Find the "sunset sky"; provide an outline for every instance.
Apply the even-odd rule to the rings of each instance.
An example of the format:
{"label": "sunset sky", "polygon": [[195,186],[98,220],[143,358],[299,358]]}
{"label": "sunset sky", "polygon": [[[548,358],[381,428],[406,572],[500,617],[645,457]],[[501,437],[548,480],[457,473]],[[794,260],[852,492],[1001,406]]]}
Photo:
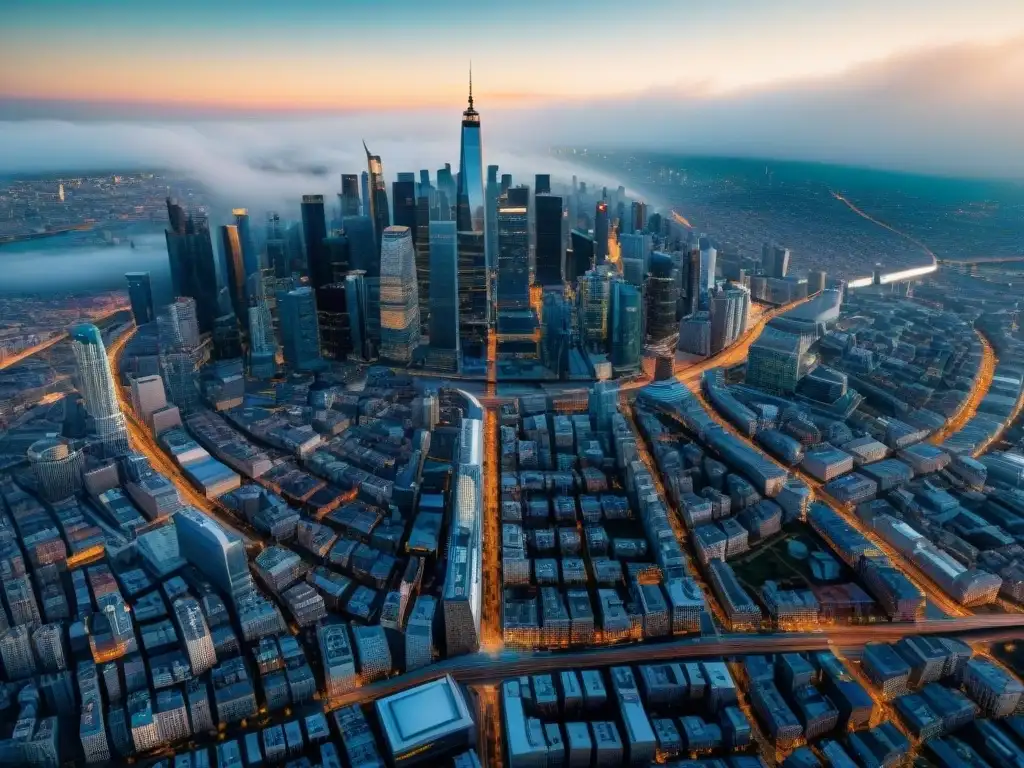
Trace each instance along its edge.
{"label": "sunset sky", "polygon": [[0,4],[0,99],[170,104],[236,109],[345,111],[445,106],[464,101],[466,70],[472,58],[479,106],[491,109],[555,101],[569,103],[670,88],[691,98],[765,89],[789,82],[831,77],[870,62],[952,44],[991,44],[1024,34],[1024,2],[1014,0],[860,0],[853,2],[810,0],[649,0],[637,3],[602,0],[519,0],[513,3],[478,0],[232,0],[214,3],[207,0],[8,0]]}

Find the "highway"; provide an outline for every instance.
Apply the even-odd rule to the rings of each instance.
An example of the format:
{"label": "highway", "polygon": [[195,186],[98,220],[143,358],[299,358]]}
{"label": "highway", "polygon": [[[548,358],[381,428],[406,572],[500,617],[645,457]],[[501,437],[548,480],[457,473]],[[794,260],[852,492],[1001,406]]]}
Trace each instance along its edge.
{"label": "highway", "polygon": [[873,625],[833,627],[810,633],[762,634],[729,634],[705,638],[691,637],[657,643],[636,643],[599,648],[552,652],[521,652],[506,650],[495,654],[479,653],[447,659],[425,668],[359,687],[347,694],[327,702],[327,709],[367,703],[450,673],[460,683],[488,683],[511,677],[570,669],[749,654],[771,654],[860,647],[869,642],[894,642],[908,634],[957,635],[967,632],[987,633],[984,639],[991,641],[1019,638],[1024,628],[1024,617],[1017,615],[987,615],[976,617]]}
{"label": "highway", "polygon": [[944,427],[932,435],[929,442],[937,446],[964,427],[976,414],[978,406],[987,394],[991,386],[996,366],[998,362],[992,346],[984,334],[977,330],[975,331],[981,343],[983,355],[978,377],[972,389],[954,416],[949,419]]}
{"label": "highway", "polygon": [[[38,353],[43,351],[68,338],[68,332],[64,331],[16,354],[3,358],[0,362],[0,370],[10,367]],[[128,305],[120,305],[114,308],[94,317],[82,321],[97,324],[119,312],[128,309]]]}
{"label": "highway", "polygon": [[138,328],[134,328],[123,334],[108,347],[107,353],[110,370],[116,384],[115,390],[120,408],[126,419],[130,446],[135,450],[146,455],[154,469],[169,478],[177,489],[184,503],[189,504],[211,516],[227,529],[237,534],[249,544],[255,543],[253,535],[248,535],[237,527],[237,520],[222,505],[200,493],[183,474],[171,458],[160,448],[148,427],[138,420],[126,395],[124,387],[120,385],[119,363],[126,344],[135,334]]}

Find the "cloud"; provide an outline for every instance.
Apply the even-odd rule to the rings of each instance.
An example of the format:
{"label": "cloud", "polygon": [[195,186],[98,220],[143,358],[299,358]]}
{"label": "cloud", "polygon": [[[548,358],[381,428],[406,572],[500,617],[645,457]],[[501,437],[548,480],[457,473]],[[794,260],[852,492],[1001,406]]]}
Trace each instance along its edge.
{"label": "cloud", "polygon": [[[565,178],[575,172],[595,184],[617,184],[593,171],[583,171],[547,153],[547,147],[560,144],[666,150],[684,153],[812,160],[956,175],[1024,177],[1024,37],[993,46],[970,45],[922,51],[862,67],[835,77],[785,84],[774,88],[714,95],[698,84],[595,101],[528,107],[480,107],[483,111],[485,161],[528,181],[537,170]],[[304,194],[338,192],[338,174],[365,169],[361,139],[382,156],[389,178],[399,171],[429,168],[432,174],[447,161],[458,167],[458,115],[436,111],[399,111],[334,115],[241,115],[229,112],[153,110],[147,115],[140,106],[29,103],[0,100],[0,172],[63,172],[102,169],[162,168],[195,178],[220,197],[224,204],[287,209]]]}

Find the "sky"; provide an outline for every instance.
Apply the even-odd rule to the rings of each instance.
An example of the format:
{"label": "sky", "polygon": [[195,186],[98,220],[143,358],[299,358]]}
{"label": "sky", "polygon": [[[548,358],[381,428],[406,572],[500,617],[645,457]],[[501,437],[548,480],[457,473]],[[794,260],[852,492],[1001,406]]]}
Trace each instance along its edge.
{"label": "sky", "polygon": [[457,119],[465,104],[468,69],[472,60],[476,105],[484,118],[485,144],[496,156],[531,155],[552,144],[601,145],[827,161],[948,174],[1024,178],[1024,3],[1019,0],[644,0],[638,3],[603,0],[519,0],[510,3],[475,0],[91,0],[1,0],[0,5],[0,171],[92,167],[99,163],[181,163],[184,170],[221,160],[325,162],[331,169],[358,156],[359,140],[366,137],[394,171],[457,158]]}

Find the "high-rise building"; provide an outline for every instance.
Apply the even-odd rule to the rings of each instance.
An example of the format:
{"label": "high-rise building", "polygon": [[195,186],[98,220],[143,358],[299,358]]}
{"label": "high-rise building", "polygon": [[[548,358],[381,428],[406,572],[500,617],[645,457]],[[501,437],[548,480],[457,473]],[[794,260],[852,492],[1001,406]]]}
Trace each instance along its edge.
{"label": "high-rise building", "polygon": [[615,281],[612,285],[610,301],[610,311],[611,359],[613,370],[618,374],[638,371],[640,367],[643,347],[642,308],[641,294],[638,288],[623,281]]}
{"label": "high-rise building", "polygon": [[302,234],[305,251],[305,267],[312,280],[323,272],[323,266],[327,261],[324,239],[327,235],[326,219],[323,195],[303,195],[301,205],[302,227]]}
{"label": "high-rise building", "polygon": [[768,327],[750,347],[746,372],[746,383],[751,386],[766,390],[773,393],[792,393],[808,368],[807,349],[810,340],[806,337],[799,336]]}
{"label": "high-rise building", "polygon": [[137,326],[154,321],[155,313],[149,272],[129,272],[125,274],[128,284],[129,297],[134,320]]}
{"label": "high-rise building", "polygon": [[193,413],[199,408],[200,400],[198,386],[198,367],[195,351],[182,347],[173,347],[160,352],[160,361],[161,373],[170,402],[177,406],[181,415],[186,416]]}
{"label": "high-rise building", "polygon": [[699,271],[699,290],[702,295],[713,290],[715,282],[715,278],[717,251],[711,242],[710,238],[702,235],[699,240],[699,252],[700,256]]}
{"label": "high-rise building", "polygon": [[701,255],[699,249],[690,249],[683,254],[683,263],[685,267],[685,297],[682,302],[684,306],[681,316],[693,315],[700,307],[701,281],[700,283]]}
{"label": "high-rise building", "polygon": [[37,481],[40,494],[44,499],[51,502],[63,500],[79,492],[82,487],[83,455],[81,449],[75,448],[67,441],[61,438],[46,437],[33,443],[28,450],[28,459]]}
{"label": "high-rise building", "polygon": [[167,400],[163,381],[160,376],[153,375],[132,378],[130,382],[131,386],[131,400],[133,409],[138,418],[151,427],[151,417],[153,413],[167,406]]}
{"label": "high-rise building", "polygon": [[278,349],[273,327],[271,315],[267,301],[261,298],[257,300],[248,308],[249,320],[249,335],[250,375],[258,379],[267,379],[273,377],[276,373],[276,355]]}
{"label": "high-rise building", "polygon": [[63,637],[63,628],[61,623],[52,623],[42,625],[33,632],[32,639],[38,661],[44,672],[57,672],[65,670],[67,666]]}
{"label": "high-rise building", "polygon": [[258,273],[260,269],[259,255],[252,237],[248,210],[244,208],[237,208],[232,211],[241,247],[243,266],[244,282],[250,276]]}
{"label": "high-rise building", "polygon": [[[241,334],[238,319],[232,311],[215,318],[212,337],[213,345],[213,357],[218,360],[240,359],[242,355]],[[246,312],[245,317],[249,317]]]}
{"label": "high-rise building", "polygon": [[34,675],[36,670],[36,665],[31,646],[31,627],[24,625],[18,625],[9,628],[0,635],[0,656],[8,680],[16,680]]}
{"label": "high-rise building", "polygon": [[543,194],[550,194],[551,190],[551,179],[550,174],[535,174],[535,194],[539,196]]}
{"label": "high-rise building", "polygon": [[341,192],[339,196],[341,213],[342,217],[356,216],[360,215],[360,202],[359,179],[357,174],[341,174]]}
{"label": "high-rise building", "polygon": [[621,259],[632,259],[640,262],[642,266],[642,273],[646,274],[649,269],[652,247],[652,237],[639,231],[631,234],[621,234],[619,238]]}
{"label": "high-rise building", "polygon": [[568,374],[569,365],[568,361],[572,337],[572,309],[569,303],[560,292],[549,292],[544,294],[542,305],[542,321],[541,358],[545,366],[562,378]]}
{"label": "high-rise building", "polygon": [[597,203],[595,211],[594,230],[595,258],[595,263],[599,265],[603,264],[608,258],[609,219],[608,204],[604,199]]}
{"label": "high-rise building", "polygon": [[192,349],[198,346],[200,341],[200,330],[197,314],[197,304],[193,298],[180,296],[165,308],[165,312],[158,317],[159,343],[161,349],[168,348],[183,348]]}
{"label": "high-rise building", "polygon": [[427,595],[420,595],[416,600],[412,612],[409,617],[405,633],[405,672],[415,670],[433,663],[435,652],[433,633],[437,602],[434,597]]}
{"label": "high-rise building", "polygon": [[536,282],[543,286],[561,287],[565,278],[565,255],[563,225],[563,198],[557,195],[543,194],[538,191],[535,201],[536,217]]}
{"label": "high-rise building", "polygon": [[458,240],[459,284],[459,309],[460,337],[464,356],[483,359],[486,352],[488,326],[490,318],[490,288],[488,276],[485,237],[483,233],[459,231],[457,236]]}
{"label": "high-rise building", "polygon": [[360,175],[361,202],[360,211],[360,215],[372,218],[370,214],[369,199],[369,175],[368,171],[362,171]]}
{"label": "high-rise building", "polygon": [[280,295],[278,301],[279,312],[281,320],[281,332],[285,362],[297,371],[306,372],[319,370],[324,366],[320,354],[320,339],[315,298],[312,288],[304,286]]}
{"label": "high-rise building", "polygon": [[484,233],[486,223],[483,172],[482,146],[480,116],[474,107],[472,91],[472,76],[470,71],[468,106],[464,112],[461,127],[460,163],[456,203],[458,231]]}
{"label": "high-rise building", "polygon": [[248,306],[246,283],[246,275],[240,234],[237,225],[223,225],[220,229],[222,251],[226,269],[225,273],[229,297],[232,310],[237,318],[247,320],[246,310]]}
{"label": "high-rise building", "polygon": [[458,221],[455,213],[457,190],[456,182],[449,163],[445,163],[444,167],[437,170],[438,204],[438,215],[437,220],[452,221]]}
{"label": "high-rise building", "polygon": [[415,190],[416,184],[413,179],[396,181],[392,183],[392,192],[393,222],[394,226],[404,226],[409,229],[414,247],[418,242],[418,233],[416,211],[417,202]]}
{"label": "high-rise building", "polygon": [[429,226],[430,261],[430,283],[434,288],[431,297],[430,329],[429,333],[431,357],[457,371],[461,357],[459,333],[459,263],[457,227],[455,222],[431,222]]}
{"label": "high-rise building", "polygon": [[705,311],[697,311],[682,318],[679,327],[678,349],[689,354],[699,355],[705,357],[711,355],[711,324],[710,313]]}
{"label": "high-rise building", "polygon": [[502,174],[500,178],[500,190],[499,195],[505,194],[512,185],[512,174]]}
{"label": "high-rise building", "polygon": [[78,387],[84,398],[87,411],[94,421],[96,433],[99,437],[105,453],[110,456],[120,456],[128,452],[128,438],[126,420],[119,407],[116,395],[116,384],[113,379],[101,333],[95,325],[81,324],[74,327],[71,332],[72,347],[77,363]]}
{"label": "high-rise building", "polygon": [[528,207],[512,204],[506,197],[499,200],[498,219],[497,299],[499,311],[525,309],[530,305],[529,284],[529,246]]}
{"label": "high-rise building", "polygon": [[181,557],[200,570],[224,595],[236,600],[251,591],[253,586],[243,541],[235,534],[226,530],[218,523],[208,516],[191,507],[183,507],[175,517],[175,525]]}
{"label": "high-rise building", "polygon": [[639,201],[633,201],[631,205],[631,216],[630,229],[631,233],[640,233],[646,231],[647,223],[647,217],[648,207],[646,203]]}
{"label": "high-rise building", "polygon": [[679,282],[677,278],[674,260],[669,254],[657,252],[651,255],[649,276],[646,281],[646,336],[653,343],[663,343],[678,332],[677,313],[679,298]]}
{"label": "high-rise building", "polygon": [[[493,260],[497,257],[498,248],[497,244],[498,230],[497,218],[498,202],[501,192],[500,183],[497,176],[498,172],[498,165],[488,165],[487,170],[487,178],[485,191],[486,201],[485,230],[485,248],[489,258]],[[489,271],[494,269],[494,264],[490,262],[486,265]]]}
{"label": "high-rise building", "polygon": [[613,279],[617,277],[614,267],[606,264],[591,269],[579,279],[577,292],[579,333],[581,342],[588,351],[600,354],[607,352],[609,340],[609,326],[611,290]]}
{"label": "high-rise building", "polygon": [[765,242],[762,247],[762,267],[766,276],[781,279],[786,277],[788,273],[790,258],[790,253],[789,249]]}
{"label": "high-rise building", "polygon": [[340,697],[354,689],[358,681],[355,667],[352,643],[347,626],[341,622],[331,624],[321,624],[317,629],[317,635],[328,698]]}
{"label": "high-rise building", "polygon": [[197,305],[199,327],[204,332],[211,332],[214,319],[219,313],[217,298],[218,288],[216,261],[208,221],[205,216],[188,214],[174,201],[168,198],[167,205],[171,227],[165,233],[169,258],[173,292],[175,296],[185,296],[194,299]]}
{"label": "high-rise building", "polygon": [[379,276],[379,252],[376,245],[373,220],[368,216],[345,217],[342,222],[344,233],[348,240],[349,254],[349,270],[364,270],[368,276],[374,277]]}
{"label": "high-rise building", "polygon": [[381,340],[380,354],[384,359],[405,363],[411,362],[420,342],[420,326],[418,288],[416,277],[415,253],[409,227],[392,226],[384,230],[381,254],[380,306]]}
{"label": "high-rise building", "polygon": [[570,234],[570,238],[572,258],[566,257],[566,280],[573,284],[595,265],[595,243],[593,238],[581,230],[573,229]]}
{"label": "high-rise building", "polygon": [[749,293],[741,288],[731,288],[727,290],[720,289],[713,293],[710,300],[711,338],[711,354],[716,354],[732,344],[746,329],[749,314],[750,300]]}
{"label": "high-rise building", "polygon": [[433,219],[431,212],[431,198],[433,191],[429,184],[419,186],[419,196],[416,202],[416,220],[417,234],[414,242],[416,253],[416,266],[420,312],[421,329],[424,334],[429,334],[430,311],[431,307],[430,282],[431,277],[430,264],[431,243],[429,234],[430,224]]}
{"label": "high-rise building", "polygon": [[346,302],[346,307],[349,314],[351,351],[357,357],[363,360],[368,360],[375,356],[372,343],[369,337],[367,283],[365,270],[351,271],[345,278]]}
{"label": "high-rise building", "polygon": [[[364,142],[364,148],[367,157],[368,171],[369,216],[373,224],[374,232],[376,253],[380,255],[384,231],[390,224],[390,214],[381,157],[371,154]],[[364,216],[366,211],[364,205]]]}
{"label": "high-rise building", "polygon": [[198,601],[189,595],[175,600],[173,608],[179,631],[179,638],[184,643],[191,667],[193,675],[198,677],[218,663],[210,631]]}
{"label": "high-rise building", "polygon": [[821,292],[825,289],[827,276],[824,271],[816,270],[812,270],[808,272],[807,283],[808,295],[813,295]]}
{"label": "high-rise building", "polygon": [[321,354],[324,359],[337,361],[344,360],[352,349],[351,316],[347,307],[347,295],[345,282],[335,282],[319,287],[316,300],[321,349]]}

